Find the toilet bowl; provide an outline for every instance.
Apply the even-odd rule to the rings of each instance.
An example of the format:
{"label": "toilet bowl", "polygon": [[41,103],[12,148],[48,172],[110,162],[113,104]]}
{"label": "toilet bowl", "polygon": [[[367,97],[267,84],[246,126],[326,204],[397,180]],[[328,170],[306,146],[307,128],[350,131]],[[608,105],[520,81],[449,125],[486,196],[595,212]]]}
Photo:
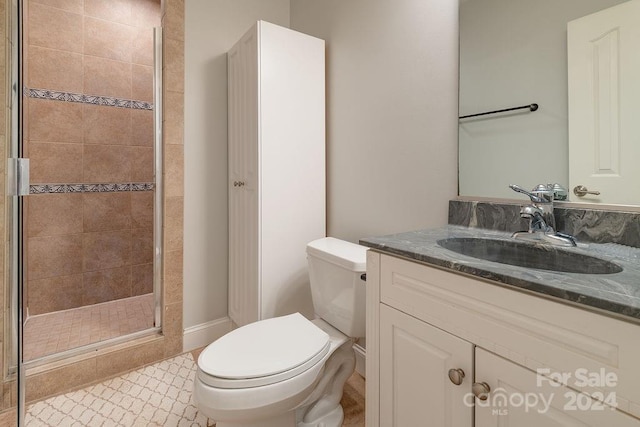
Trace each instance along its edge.
{"label": "toilet bowl", "polygon": [[364,335],[364,283],[359,276],[365,271],[366,249],[361,246],[331,238],[325,238],[310,243],[307,247],[310,278],[315,311],[321,317],[310,321],[298,313],[258,321],[241,327],[225,335],[205,348],[198,358],[198,369],[194,385],[194,399],[199,411],[216,422],[216,427],[337,427],[342,425],[343,413],[340,401],[344,384],[355,369],[355,356],[352,346],[354,338]]}

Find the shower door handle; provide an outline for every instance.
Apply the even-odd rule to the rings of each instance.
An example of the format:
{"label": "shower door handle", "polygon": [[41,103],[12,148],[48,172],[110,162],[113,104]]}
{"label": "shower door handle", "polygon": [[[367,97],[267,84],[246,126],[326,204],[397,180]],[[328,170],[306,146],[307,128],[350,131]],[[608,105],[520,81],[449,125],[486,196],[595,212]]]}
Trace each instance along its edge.
{"label": "shower door handle", "polygon": [[29,167],[29,158],[9,158],[8,161],[7,177],[8,181],[8,194],[14,196],[22,196],[29,195],[30,186]]}

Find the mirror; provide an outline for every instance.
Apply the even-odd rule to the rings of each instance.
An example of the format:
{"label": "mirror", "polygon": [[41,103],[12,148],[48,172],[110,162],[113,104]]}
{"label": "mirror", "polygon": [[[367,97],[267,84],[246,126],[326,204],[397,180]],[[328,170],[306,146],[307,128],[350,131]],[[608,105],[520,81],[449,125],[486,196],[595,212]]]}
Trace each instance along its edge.
{"label": "mirror", "polygon": [[[567,23],[627,1],[622,0],[460,0],[460,116],[528,105],[535,103],[540,107],[534,112],[527,108],[518,110],[463,119],[459,123],[459,195],[465,196],[520,199],[507,186],[513,182],[529,189],[541,183],[559,183],[569,190],[570,199],[577,202],[602,201],[588,197],[578,198],[571,193],[569,174],[569,109],[568,94]],[[622,197],[618,200],[607,199],[605,203],[640,204],[640,198],[630,202]],[[639,113],[635,106],[635,117]]]}

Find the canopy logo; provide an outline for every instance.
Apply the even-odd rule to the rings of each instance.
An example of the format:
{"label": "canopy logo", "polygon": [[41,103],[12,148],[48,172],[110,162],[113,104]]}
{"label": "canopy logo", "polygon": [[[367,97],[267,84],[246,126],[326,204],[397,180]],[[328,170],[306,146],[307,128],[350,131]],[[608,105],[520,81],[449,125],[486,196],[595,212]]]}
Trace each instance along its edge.
{"label": "canopy logo", "polygon": [[[604,389],[611,389],[616,387],[618,381],[617,374],[613,372],[608,372],[603,368],[597,371],[590,371],[584,368],[577,369],[573,372],[554,372],[547,368],[537,369],[536,381],[535,386],[545,390],[525,392],[511,391],[501,387],[494,389],[478,398],[472,393],[466,393],[463,399],[466,407],[473,407],[490,408],[492,415],[498,416],[507,415],[514,410],[523,410],[528,413],[534,411],[540,414],[547,413],[552,407],[564,411],[594,411],[615,410],[617,403],[615,391],[600,391]],[[601,389],[588,394],[571,389],[566,386],[572,387]],[[560,386],[565,388],[559,391]]]}

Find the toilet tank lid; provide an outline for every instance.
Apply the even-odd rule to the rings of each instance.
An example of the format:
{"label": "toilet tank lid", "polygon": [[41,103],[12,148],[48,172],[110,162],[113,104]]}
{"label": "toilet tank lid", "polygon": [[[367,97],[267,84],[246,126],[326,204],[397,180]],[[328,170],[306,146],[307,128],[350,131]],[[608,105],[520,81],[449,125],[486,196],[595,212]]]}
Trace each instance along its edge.
{"label": "toilet tank lid", "polygon": [[368,248],[360,245],[338,239],[331,237],[325,237],[311,242],[307,244],[307,254],[311,255],[355,272],[366,272],[366,252]]}

